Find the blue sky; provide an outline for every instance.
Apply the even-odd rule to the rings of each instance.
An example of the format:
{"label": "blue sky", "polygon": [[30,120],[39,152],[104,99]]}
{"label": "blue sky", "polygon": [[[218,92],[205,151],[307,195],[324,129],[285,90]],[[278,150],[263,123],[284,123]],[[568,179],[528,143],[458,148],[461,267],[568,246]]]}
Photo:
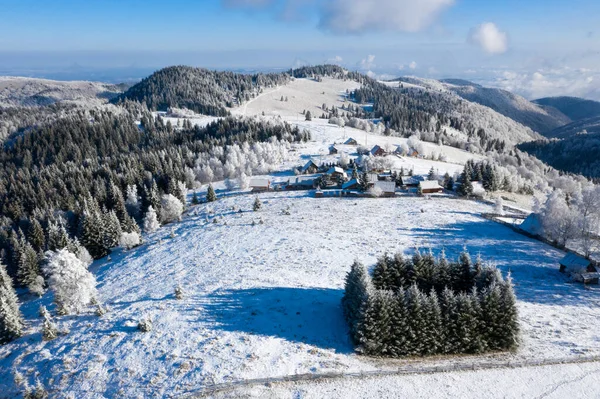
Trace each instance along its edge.
{"label": "blue sky", "polygon": [[[214,68],[280,68],[309,63],[335,62],[350,68],[381,75],[410,74],[433,77],[463,77],[504,87],[523,86],[522,92],[530,97],[542,92],[576,87],[577,93],[590,97],[599,96],[600,34],[600,1],[515,0],[240,0],[189,1],[122,0],[0,0],[0,70],[24,71],[43,68],[57,68],[75,65],[87,68],[154,68],[181,63]],[[561,79],[561,86],[554,89],[552,83]]]}

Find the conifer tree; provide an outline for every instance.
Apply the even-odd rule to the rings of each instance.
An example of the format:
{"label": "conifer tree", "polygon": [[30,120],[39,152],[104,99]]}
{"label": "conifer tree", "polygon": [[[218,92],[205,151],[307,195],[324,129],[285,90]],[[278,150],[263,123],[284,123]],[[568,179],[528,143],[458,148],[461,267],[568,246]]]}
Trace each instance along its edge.
{"label": "conifer tree", "polygon": [[127,187],[125,204],[127,211],[132,218],[139,220],[140,216],[140,200],[138,194],[136,185],[128,185]]}
{"label": "conifer tree", "polygon": [[406,292],[404,299],[408,317],[407,339],[406,352],[409,355],[421,355],[424,351],[423,341],[424,331],[426,326],[425,315],[423,307],[424,298],[422,293],[414,283]]}
{"label": "conifer tree", "polygon": [[382,257],[378,258],[377,262],[373,271],[372,281],[375,288],[379,290],[392,290],[393,288],[390,270],[389,265],[389,258],[386,252]]}
{"label": "conifer tree", "polygon": [[20,245],[20,253],[17,274],[18,281],[20,285],[29,288],[34,288],[31,292],[39,293],[39,289],[36,289],[39,284],[38,278],[40,275],[38,254],[29,243],[22,237]]}
{"label": "conifer tree", "polygon": [[207,191],[206,198],[207,202],[213,202],[217,200],[217,197],[214,189],[212,185],[213,184],[209,184]]}
{"label": "conifer tree", "polygon": [[473,186],[471,181],[470,170],[470,169],[467,164],[464,169],[462,174],[461,175],[461,183],[458,189],[458,194],[464,197],[468,197],[472,195],[473,193]]}
{"label": "conifer tree", "polygon": [[255,212],[261,209],[262,205],[262,203],[258,197],[255,197],[255,200],[253,204],[253,211],[255,211]]}
{"label": "conifer tree", "polygon": [[395,301],[393,295],[390,291],[380,290],[375,290],[367,298],[364,314],[359,330],[359,340],[360,344],[359,349],[362,353],[373,355],[384,355],[390,352],[390,344],[393,340],[393,331],[391,322],[394,313]]}
{"label": "conifer tree", "polygon": [[408,321],[408,313],[405,300],[405,290],[400,286],[395,292],[394,299],[395,303],[393,307],[393,312],[390,319],[392,330],[389,344],[388,345],[389,354],[396,357],[408,355],[407,348],[407,342],[410,331]]}
{"label": "conifer tree", "polygon": [[196,191],[194,191],[191,202],[194,205],[198,205],[200,202],[199,198]]}
{"label": "conifer tree", "polygon": [[116,247],[119,243],[119,239],[122,233],[121,225],[119,220],[114,210],[108,211],[104,210],[102,217],[104,229],[104,246],[108,249]]}
{"label": "conifer tree", "polygon": [[84,209],[83,214],[80,219],[79,232],[80,230],[79,236],[83,245],[87,249],[94,259],[99,259],[109,254],[110,252],[106,239],[106,229],[104,225],[105,221],[93,201],[92,204],[87,204]]}
{"label": "conifer tree", "polygon": [[29,227],[27,233],[27,238],[29,242],[32,246],[37,252],[42,251],[45,247],[45,237],[43,228],[39,222],[36,218],[32,218],[30,222]]}
{"label": "conifer tree", "polygon": [[390,288],[393,292],[397,292],[399,289],[410,285],[412,282],[407,269],[405,260],[401,253],[397,253],[390,259],[388,259],[388,263],[389,279],[391,287]]}
{"label": "conifer tree", "polygon": [[19,304],[17,296],[12,284],[12,279],[8,276],[5,265],[0,263],[0,344],[3,344],[21,336],[23,329],[23,319],[19,308]]}
{"label": "conifer tree", "polygon": [[160,229],[160,224],[158,220],[157,215],[153,207],[151,206],[150,205],[145,215],[143,224],[143,228],[146,233],[150,233],[156,231],[159,227]]}
{"label": "conifer tree", "polygon": [[306,121],[310,121],[312,120],[312,116],[310,111],[306,111],[305,115],[305,119]]}
{"label": "conifer tree", "polygon": [[47,250],[54,251],[63,248],[67,246],[69,237],[63,224],[61,223],[56,223],[51,221],[48,225],[48,241]]}
{"label": "conifer tree", "polygon": [[355,261],[346,277],[345,284],[345,291],[342,300],[342,305],[345,317],[350,327],[350,334],[354,342],[358,344],[358,327],[363,317],[368,297],[371,291],[373,291],[372,283],[365,266],[357,261]]}
{"label": "conifer tree", "polygon": [[500,286],[501,300],[500,311],[501,317],[499,325],[501,326],[500,331],[498,335],[501,337],[499,346],[503,349],[508,350],[513,350],[517,348],[520,340],[519,336],[520,332],[518,318],[518,313],[516,305],[516,298],[514,292],[511,276],[509,275],[506,279]]}

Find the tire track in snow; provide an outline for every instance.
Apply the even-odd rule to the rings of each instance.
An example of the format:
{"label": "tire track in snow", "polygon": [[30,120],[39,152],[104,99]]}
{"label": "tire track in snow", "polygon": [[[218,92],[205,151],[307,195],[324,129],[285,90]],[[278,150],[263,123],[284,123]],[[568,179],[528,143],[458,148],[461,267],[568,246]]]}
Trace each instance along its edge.
{"label": "tire track in snow", "polygon": [[[567,364],[595,363],[600,361],[600,356],[531,360],[515,362],[497,362],[452,364],[444,366],[435,366],[415,367],[411,365],[400,367],[396,369],[353,372],[347,373],[336,372],[326,373],[308,373],[274,377],[241,380],[209,386],[194,392],[189,390],[183,397],[191,399],[196,398],[210,397],[215,394],[228,392],[240,388],[261,385],[281,384],[292,382],[301,382],[320,381],[340,379],[360,379],[392,376],[438,374],[452,372],[463,372],[502,369],[508,369],[532,367],[538,367]],[[560,386],[581,380],[593,373],[600,372],[600,368],[586,373],[582,376],[575,379],[562,382],[555,386],[549,391],[535,399],[541,399],[557,390]]]}

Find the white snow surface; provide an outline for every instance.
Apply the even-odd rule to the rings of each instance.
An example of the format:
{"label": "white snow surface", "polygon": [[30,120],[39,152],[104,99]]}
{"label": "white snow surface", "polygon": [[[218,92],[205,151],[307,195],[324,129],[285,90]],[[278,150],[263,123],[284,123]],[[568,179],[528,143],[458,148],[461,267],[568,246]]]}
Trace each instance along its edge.
{"label": "white snow surface", "polygon": [[[558,261],[564,253],[478,216],[493,209],[482,203],[445,198],[427,199],[408,197],[390,199],[314,198],[306,192],[261,193],[262,210],[251,212],[254,195],[233,196],[190,209],[183,222],[168,225],[145,237],[145,245],[94,263],[91,268],[98,281],[100,300],[112,310],[100,318],[91,313],[55,318],[59,328],[71,331],[51,342],[41,341],[38,308],[44,302],[53,311],[49,296],[25,302],[23,309],[29,326],[24,337],[0,348],[0,393],[15,393],[14,372],[18,371],[32,384],[37,377],[56,394],[75,397],[151,396],[168,397],[205,388],[217,383],[302,373],[351,372],[393,367],[396,361],[381,361],[354,355],[340,307],[344,277],[355,258],[371,266],[382,253],[431,247],[435,253],[444,248],[449,257],[456,257],[463,247],[497,264],[503,272],[513,272],[524,342],[516,354],[492,356],[501,360],[548,358],[600,354],[600,313],[598,289],[570,283],[558,270]],[[154,327],[150,333],[138,332],[137,323],[142,317],[151,317]],[[176,301],[173,290],[180,284],[185,292],[184,299]],[[497,379],[510,378],[512,372],[495,371]],[[483,356],[466,358],[470,361],[490,359]],[[412,360],[417,364],[442,360]],[[398,384],[407,377],[398,377]]]}

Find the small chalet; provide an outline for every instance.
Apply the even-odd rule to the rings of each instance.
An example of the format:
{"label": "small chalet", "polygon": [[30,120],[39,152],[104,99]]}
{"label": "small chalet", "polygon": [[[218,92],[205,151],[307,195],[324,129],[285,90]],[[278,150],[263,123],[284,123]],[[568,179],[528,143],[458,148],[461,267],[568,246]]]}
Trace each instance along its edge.
{"label": "small chalet", "polygon": [[301,173],[304,174],[310,174],[317,173],[319,169],[319,167],[311,158],[301,169]]}
{"label": "small chalet", "polygon": [[408,154],[408,156],[413,157],[419,157],[420,155],[420,154],[416,149],[412,148],[410,148]]}
{"label": "small chalet", "polygon": [[443,190],[443,189],[436,180],[430,181],[431,180],[427,180],[425,181],[421,181],[419,184],[420,189],[423,194],[439,193],[444,191]]}
{"label": "small chalet", "polygon": [[332,155],[337,154],[341,151],[334,145],[333,145],[329,147],[329,154]]}
{"label": "small chalet", "polygon": [[372,156],[383,156],[386,154],[385,150],[378,145],[376,145],[371,149],[370,154]]}
{"label": "small chalet", "polygon": [[559,262],[560,266],[560,271],[567,274],[576,281],[582,282],[585,284],[598,284],[600,275],[597,270],[592,261],[584,258],[574,253],[569,253]]}
{"label": "small chalet", "polygon": [[382,193],[381,196],[384,197],[394,197],[395,195],[395,191],[396,187],[395,182],[381,181],[377,181],[374,185],[375,188],[381,189]]}
{"label": "small chalet", "polygon": [[252,190],[250,191],[255,192],[260,192],[269,191],[271,184],[270,180],[266,178],[252,178],[250,181],[250,186]]}
{"label": "small chalet", "polygon": [[347,182],[343,183],[342,188],[342,189],[347,190],[355,190],[359,189],[360,185],[358,179],[352,179]]}
{"label": "small chalet", "polygon": [[358,144],[356,140],[355,139],[350,137],[351,138],[349,138],[343,143],[346,145],[356,145]]}
{"label": "small chalet", "polygon": [[340,167],[331,167],[327,172],[326,174],[331,176],[333,178],[347,178],[347,175],[345,171]]}

